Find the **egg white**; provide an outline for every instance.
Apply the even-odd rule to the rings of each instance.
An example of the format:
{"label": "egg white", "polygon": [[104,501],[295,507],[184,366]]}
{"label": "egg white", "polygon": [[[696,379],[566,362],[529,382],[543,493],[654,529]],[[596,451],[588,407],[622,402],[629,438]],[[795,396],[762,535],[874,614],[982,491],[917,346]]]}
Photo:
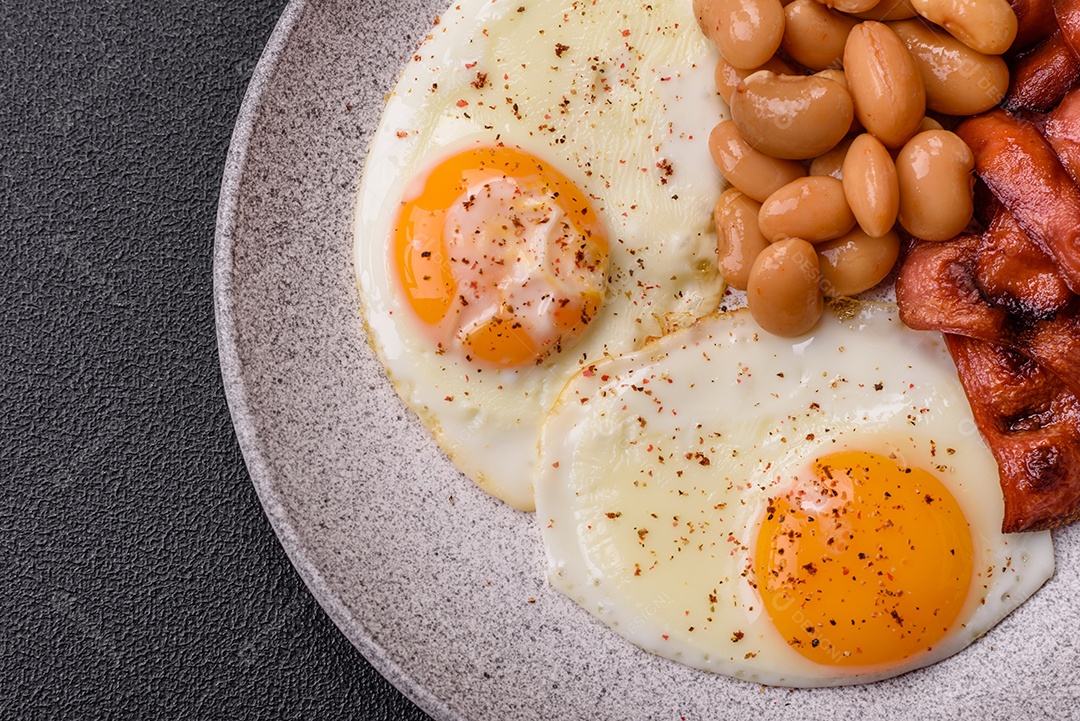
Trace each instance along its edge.
{"label": "egg white", "polygon": [[[716,238],[709,219],[723,181],[708,156],[707,135],[726,110],[711,81],[717,53],[697,29],[690,0],[642,5],[611,2],[566,4],[542,0],[466,0],[448,10],[408,64],[388,103],[368,156],[355,214],[355,262],[369,336],[403,400],[418,414],[460,469],[488,492],[523,510],[531,510],[539,424],[565,383],[583,364],[636,349],[674,318],[702,316],[716,309],[724,287],[716,267]],[[438,355],[399,294],[388,250],[394,216],[406,185],[439,159],[468,146],[495,143],[513,144],[553,164],[589,196],[607,229],[611,247],[611,269],[604,305],[581,339],[539,365],[510,370],[480,369],[450,354]]]}
{"label": "egg white", "polygon": [[[842,320],[829,311],[812,334],[786,341],[760,332],[746,310],[711,317],[659,339],[638,352],[590,366],[568,384],[543,427],[536,505],[553,585],[632,642],[649,651],[703,669],[771,685],[828,686],[868,682],[924,666],[957,652],[987,631],[1040,587],[1054,570],[1050,533],[1002,535],[1003,507],[995,461],[977,433],[971,413],[940,335],[913,331],[900,324],[893,305],[867,303]],[[932,650],[895,667],[842,669],[817,665],[790,648],[773,625],[744,570],[753,555],[757,525],[770,498],[779,495],[796,472],[818,456],[852,448],[896,457],[900,464],[930,470],[956,498],[973,532],[976,578],[956,625]],[[708,594],[716,594],[715,612],[709,609]]]}

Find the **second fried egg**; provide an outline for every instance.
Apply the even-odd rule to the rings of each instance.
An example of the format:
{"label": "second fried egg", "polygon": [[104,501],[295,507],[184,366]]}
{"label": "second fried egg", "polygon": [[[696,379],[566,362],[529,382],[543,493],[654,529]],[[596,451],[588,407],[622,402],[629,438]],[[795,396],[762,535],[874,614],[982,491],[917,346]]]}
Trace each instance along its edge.
{"label": "second fried egg", "polygon": [[638,646],[696,667],[770,685],[825,686],[869,682],[933,663],[966,647],[1032,594],[1053,572],[1050,534],[1001,534],[1003,507],[993,456],[979,438],[956,373],[939,336],[909,330],[900,324],[893,305],[865,304],[849,319],[827,314],[814,333],[785,342],[759,332],[746,310],[708,318],[623,357],[593,364],[568,384],[544,426],[536,503],[552,584]]}

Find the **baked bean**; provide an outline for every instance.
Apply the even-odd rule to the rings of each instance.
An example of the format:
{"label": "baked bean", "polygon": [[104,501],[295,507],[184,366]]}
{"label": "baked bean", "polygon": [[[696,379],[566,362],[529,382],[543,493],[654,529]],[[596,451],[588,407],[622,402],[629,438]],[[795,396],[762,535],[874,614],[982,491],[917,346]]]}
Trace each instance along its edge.
{"label": "baked bean", "polygon": [[925,116],[919,125],[918,132],[923,132],[927,130],[942,130],[943,128],[942,124],[933,118],[928,116]]}
{"label": "baked bean", "polygon": [[769,70],[782,75],[796,75],[796,71],[787,63],[775,55],[759,68],[751,70],[742,70],[734,67],[722,57],[718,61],[715,73],[715,81],[719,92],[725,102],[730,103],[731,97],[735,89],[742,80],[758,70]]}
{"label": "baked bean", "polygon": [[847,203],[841,181],[829,176],[811,176],[796,180],[781,188],[771,195],[763,202],[759,215],[759,228],[767,239],[774,242],[785,237],[797,237],[812,242],[817,242],[834,239],[847,233],[856,223],[855,217]]}
{"label": "baked bean", "polygon": [[873,288],[887,276],[898,259],[900,246],[898,234],[892,230],[879,237],[868,236],[861,228],[856,227],[843,237],[815,246],[819,259],[822,292],[827,297],[853,296]]}
{"label": "baked bean", "polygon": [[930,130],[918,134],[907,143],[897,156],[896,163],[900,194],[899,217],[900,224],[915,237],[927,240],[947,240],[959,234],[969,223],[973,215],[974,158],[971,150],[956,134],[943,130]]}
{"label": "baked bean", "polygon": [[838,179],[842,179],[842,168],[845,157],[852,143],[855,138],[844,138],[837,146],[814,159],[811,163],[809,170],[809,176],[828,176]]}
{"label": "baked bean", "polygon": [[758,202],[764,201],[772,193],[796,179],[805,176],[805,169],[799,162],[774,158],[754,149],[744,140],[731,120],[726,120],[717,125],[710,134],[709,145],[713,160],[725,178],[736,188]]}
{"label": "baked bean", "polygon": [[918,68],[902,40],[887,25],[873,21],[866,21],[856,26],[849,34],[844,54],[844,65],[850,93],[854,101],[856,116],[864,127],[888,147],[899,147],[914,134],[925,114],[925,92]]}
{"label": "baked bean", "polygon": [[731,117],[747,142],[764,153],[783,159],[806,159],[815,157],[835,146],[849,130],[854,113],[851,96],[841,85],[824,77],[778,75],[770,71],[759,71],[744,79],[730,99]]}
{"label": "baked bean", "polygon": [[820,285],[819,257],[811,244],[798,238],[787,238],[769,246],[758,255],[750,270],[747,292],[747,302],[753,318],[766,332],[785,337],[802,335],[812,329],[822,315],[824,306]]}
{"label": "baked bean", "polygon": [[818,0],[822,3],[840,12],[851,14],[869,12],[873,10],[880,4],[882,4],[882,0]]}
{"label": "baked bean", "polygon": [[868,236],[881,237],[891,230],[896,221],[899,207],[899,188],[896,168],[888,149],[870,134],[862,134],[854,139],[844,160],[842,170],[842,184],[846,199],[859,225]]}
{"label": "baked bean", "polygon": [[903,20],[914,17],[918,14],[912,5],[910,0],[883,0],[877,6],[865,12],[853,13],[855,17],[865,20],[874,20],[884,22]]}
{"label": "baked bean", "polygon": [[721,54],[736,68],[749,69],[760,67],[771,58],[779,47],[784,31],[784,12],[780,0],[694,0],[693,7],[701,29],[717,46]]}
{"label": "baked bean", "polygon": [[989,55],[999,55],[1008,50],[1017,34],[1018,25],[1016,14],[1006,0],[912,0],[912,5],[921,16],[940,26],[959,40],[978,52]]}
{"label": "baked bean", "polygon": [[[842,69],[838,68],[827,68],[814,73],[815,76],[826,78],[838,83],[848,90],[848,84],[846,75]],[[852,135],[860,133],[864,130],[857,117],[853,115],[852,122],[847,135]]]}
{"label": "baked bean", "polygon": [[996,106],[1004,97],[1009,85],[1009,69],[1002,58],[977,52],[947,33],[935,30],[920,20],[908,20],[889,25],[905,44],[915,61],[925,88],[927,109],[951,115],[975,115]]}
{"label": "baked bean", "polygon": [[846,91],[848,88],[847,79],[843,70],[839,68],[827,68],[822,70],[818,71],[813,74],[814,76],[828,79],[841,85]]}
{"label": "baked bean", "polygon": [[761,205],[739,191],[731,188],[721,195],[714,213],[714,218],[718,239],[718,249],[719,253],[718,268],[723,278],[730,286],[739,290],[746,290],[750,268],[756,256],[770,244],[761,233],[758,224],[758,215]]}
{"label": "baked bean", "polygon": [[781,47],[792,59],[806,67],[815,70],[840,67],[847,35],[858,22],[847,16],[829,9],[815,0],[795,0],[784,8],[785,26]]}

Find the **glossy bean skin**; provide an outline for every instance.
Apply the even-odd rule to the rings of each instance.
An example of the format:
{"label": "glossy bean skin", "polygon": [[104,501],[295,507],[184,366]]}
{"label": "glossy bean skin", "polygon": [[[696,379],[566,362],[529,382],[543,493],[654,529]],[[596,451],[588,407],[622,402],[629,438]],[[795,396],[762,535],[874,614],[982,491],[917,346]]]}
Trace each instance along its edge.
{"label": "glossy bean skin", "polygon": [[973,214],[974,156],[966,144],[954,133],[942,130],[933,130],[919,133],[906,144],[897,156],[896,164],[900,193],[899,222],[914,237],[930,241],[951,239],[960,233],[970,222]]}
{"label": "glossy bean skin", "polygon": [[861,228],[856,227],[843,237],[815,246],[819,257],[822,292],[827,297],[853,296],[877,286],[889,274],[899,257],[900,243],[898,234],[892,230],[879,237],[868,236]]}
{"label": "glossy bean skin", "polygon": [[[845,72],[839,68],[827,68],[814,73],[815,76],[829,79],[841,85],[850,93]],[[864,130],[857,117],[855,117],[853,112],[852,122],[848,130],[848,135],[858,134]]]}
{"label": "glossy bean skin", "polygon": [[716,45],[723,57],[737,69],[750,69],[760,67],[772,57],[780,45],[784,30],[784,12],[780,0],[694,0],[693,7],[701,29]]}
{"label": "glossy bean skin", "polygon": [[978,52],[989,55],[998,55],[1007,51],[1016,37],[1018,28],[1017,17],[1007,0],[912,0],[912,5],[921,16],[940,26],[959,40]]}
{"label": "glossy bean skin", "polygon": [[884,2],[889,0],[817,0],[830,8],[843,13],[852,14],[871,12]]}
{"label": "glossy bean skin", "polygon": [[925,116],[918,127],[918,132],[922,132],[928,130],[942,130],[943,128],[940,122],[931,117]]}
{"label": "glossy bean skin", "polygon": [[812,70],[840,67],[847,36],[857,21],[841,13],[831,10],[815,0],[795,0],[784,8],[785,16],[785,30],[780,47],[795,61]]}
{"label": "glossy bean skin", "polygon": [[847,202],[841,181],[827,176],[812,176],[796,180],[773,193],[762,204],[758,219],[760,231],[771,243],[787,237],[798,237],[810,242],[820,242],[840,237],[849,231],[857,222]]}
{"label": "glossy bean skin", "polygon": [[866,234],[872,237],[881,237],[890,232],[896,221],[899,209],[899,185],[896,168],[888,149],[870,134],[862,134],[854,139],[845,157],[842,169],[842,183],[846,199],[859,225]]}
{"label": "glossy bean skin", "polygon": [[844,64],[850,92],[854,102],[856,116],[864,127],[889,148],[900,147],[915,133],[925,114],[925,89],[916,63],[902,40],[885,24],[868,20],[855,27],[849,35],[844,54]]}
{"label": "glossy bean skin", "polygon": [[818,256],[812,244],[797,238],[787,238],[772,244],[758,255],[750,270],[747,292],[747,302],[753,318],[765,331],[783,337],[795,337],[810,331],[821,317],[824,306],[820,285],[820,270]]}
{"label": "glossy bean skin", "polygon": [[814,76],[831,80],[841,85],[846,90],[848,90],[848,85],[846,75],[841,68],[827,68],[814,73]]}
{"label": "glossy bean skin", "polygon": [[842,180],[842,169],[845,157],[854,139],[853,137],[842,140],[832,149],[814,159],[811,163],[809,170],[809,176],[827,176]]}
{"label": "glossy bean skin", "polygon": [[726,283],[735,289],[746,290],[751,266],[756,256],[770,244],[761,233],[758,224],[759,203],[737,190],[729,189],[722,194],[715,209],[714,218],[718,239],[718,268]]}
{"label": "glossy bean skin", "polygon": [[908,19],[919,15],[909,0],[884,0],[868,11],[856,13],[852,13],[853,16],[863,20],[873,20],[883,22],[890,22]]}
{"label": "glossy bean skin", "polygon": [[920,20],[908,20],[889,25],[903,41],[916,62],[926,93],[926,106],[931,110],[951,115],[975,115],[998,105],[1008,90],[1010,72],[1002,57],[985,55],[974,50],[947,33],[934,30]]}
{"label": "glossy bean skin", "polygon": [[760,203],[778,189],[799,178],[804,177],[806,172],[801,163],[788,160],[779,160],[754,149],[742,138],[733,122],[728,120],[717,125],[710,134],[709,143],[712,158],[722,174],[733,186]]}
{"label": "glossy bean skin", "polygon": [[731,97],[735,89],[745,78],[759,70],[769,70],[779,75],[793,75],[797,73],[789,64],[777,56],[773,56],[763,65],[758,68],[748,70],[736,68],[723,58],[718,61],[714,76],[718,91],[725,102],[730,104]]}
{"label": "glossy bean skin", "polygon": [[850,127],[855,112],[851,97],[842,85],[823,77],[777,75],[769,71],[761,71],[744,79],[730,99],[731,117],[742,135],[752,146],[773,157],[785,159],[806,159],[815,157],[835,146],[844,136]]}

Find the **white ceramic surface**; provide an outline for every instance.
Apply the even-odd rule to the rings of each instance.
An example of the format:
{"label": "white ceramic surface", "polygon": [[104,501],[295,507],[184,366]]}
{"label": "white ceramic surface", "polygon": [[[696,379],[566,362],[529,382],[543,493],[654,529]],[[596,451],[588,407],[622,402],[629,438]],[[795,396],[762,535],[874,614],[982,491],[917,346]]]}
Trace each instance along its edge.
{"label": "white ceramic surface", "polygon": [[223,375],[238,438],[260,498],[281,542],[311,590],[342,631],[391,681],[439,721],[529,719],[598,720],[752,718],[775,719],[900,718],[1014,719],[1075,717],[1080,696],[1080,533],[1074,528],[1056,534],[1058,573],[1030,602],[968,650],[934,667],[870,686],[802,691],[767,688],[702,673],[647,654],[631,646],[545,584],[543,556],[533,519],[484,495],[457,472],[398,399],[364,338],[351,253],[352,208],[368,141],[395,76],[446,0],[293,0],[281,19],[254,76],[236,127],[223,182],[214,266],[218,330]]}

